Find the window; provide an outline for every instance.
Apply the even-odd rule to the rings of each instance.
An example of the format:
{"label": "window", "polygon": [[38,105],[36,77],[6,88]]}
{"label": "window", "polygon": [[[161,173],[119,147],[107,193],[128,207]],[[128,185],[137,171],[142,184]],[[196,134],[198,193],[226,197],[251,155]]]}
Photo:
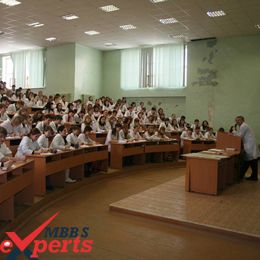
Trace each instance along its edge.
{"label": "window", "polygon": [[180,88],[186,85],[187,68],[186,63],[186,48],[183,43],[176,45],[161,45],[150,48],[129,49],[121,51],[121,88],[126,89],[151,88]]}
{"label": "window", "polygon": [[13,63],[11,57],[12,56],[6,56],[2,57],[2,81],[6,82],[6,86],[10,89],[13,84],[14,79],[13,74]]}
{"label": "window", "polygon": [[17,87],[30,88],[39,88],[43,87],[44,83],[43,79],[44,77],[44,63],[43,50],[41,49],[37,49],[35,50],[31,50],[15,52],[11,54],[11,56],[13,63],[14,79],[14,83]]}

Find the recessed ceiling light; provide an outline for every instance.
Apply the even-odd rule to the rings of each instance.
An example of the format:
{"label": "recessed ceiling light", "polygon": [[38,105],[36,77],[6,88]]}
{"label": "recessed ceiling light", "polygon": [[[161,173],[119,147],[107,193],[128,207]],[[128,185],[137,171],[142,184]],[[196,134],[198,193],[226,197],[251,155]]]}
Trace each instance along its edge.
{"label": "recessed ceiling light", "polygon": [[118,26],[122,29],[125,30],[130,30],[138,28],[137,27],[131,24],[126,24],[128,25],[124,25]]}
{"label": "recessed ceiling light", "polygon": [[35,22],[34,22],[32,23],[27,24],[27,26],[37,28],[35,27],[40,27],[45,25],[43,23]]}
{"label": "recessed ceiling light", "polygon": [[226,14],[223,10],[220,10],[216,11],[208,11],[207,14],[209,17],[216,17],[225,16]]}
{"label": "recessed ceiling light", "polygon": [[117,45],[114,43],[106,42],[108,43],[103,44],[108,47],[115,46]]}
{"label": "recessed ceiling light", "polygon": [[63,19],[66,20],[72,20],[80,18],[76,15],[74,14],[70,14],[62,16]]}
{"label": "recessed ceiling light", "polygon": [[118,11],[119,9],[119,8],[113,5],[108,5],[106,6],[100,7],[101,10],[105,12],[109,12]]}
{"label": "recessed ceiling light", "polygon": [[173,18],[167,18],[165,19],[160,19],[159,21],[163,24],[171,24],[176,23],[179,21],[177,19]]}
{"label": "recessed ceiling light", "polygon": [[256,24],[255,27],[258,29],[260,29],[260,24]]}
{"label": "recessed ceiling light", "polygon": [[169,38],[173,38],[178,39],[186,37],[185,36],[181,34],[179,35],[175,35],[169,34],[168,36]]}
{"label": "recessed ceiling light", "polygon": [[56,38],[54,37],[48,37],[50,38],[46,38],[45,40],[51,42],[56,40]]}
{"label": "recessed ceiling light", "polygon": [[91,31],[87,31],[84,33],[91,36],[100,34],[100,32],[92,30]]}
{"label": "recessed ceiling light", "polygon": [[168,1],[166,0],[150,0],[150,2],[154,3],[158,3]]}
{"label": "recessed ceiling light", "polygon": [[0,0],[0,3],[4,4],[8,6],[13,6],[21,4],[21,2],[14,0]]}

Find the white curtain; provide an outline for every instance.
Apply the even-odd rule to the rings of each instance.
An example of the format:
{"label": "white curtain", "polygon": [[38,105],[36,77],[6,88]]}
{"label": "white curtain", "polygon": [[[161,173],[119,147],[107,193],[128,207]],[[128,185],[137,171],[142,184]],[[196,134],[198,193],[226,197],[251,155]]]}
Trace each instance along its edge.
{"label": "white curtain", "polygon": [[14,82],[17,87],[30,88],[38,88],[43,87],[44,69],[44,60],[43,49],[37,49],[35,50],[20,51],[18,52],[12,53],[11,56],[13,62],[14,70]]}
{"label": "white curtain", "polygon": [[184,44],[179,44],[177,45],[163,45],[154,47],[153,52],[153,87],[158,88],[179,88],[183,87],[184,67]]}
{"label": "white curtain", "polygon": [[14,79],[13,83],[18,87],[25,87],[26,85],[26,51],[18,51],[20,52],[11,53],[11,57],[13,62],[14,78]]}
{"label": "white curtain", "polygon": [[140,65],[141,53],[141,49],[135,48],[131,49],[121,50],[121,88],[127,90],[132,89],[136,89],[140,87]]}
{"label": "white curtain", "polygon": [[26,63],[27,67],[28,87],[31,88],[39,88],[43,87],[44,69],[44,63],[43,50],[41,49],[36,49],[38,50],[34,50],[28,51],[26,58],[27,58]]}

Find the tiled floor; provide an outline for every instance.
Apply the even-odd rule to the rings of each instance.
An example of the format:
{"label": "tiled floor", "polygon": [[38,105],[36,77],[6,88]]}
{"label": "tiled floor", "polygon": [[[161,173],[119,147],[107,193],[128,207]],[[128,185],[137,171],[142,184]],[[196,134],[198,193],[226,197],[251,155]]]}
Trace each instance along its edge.
{"label": "tiled floor", "polygon": [[255,182],[245,181],[239,184],[236,184],[227,188],[218,196],[207,195],[189,192],[185,191],[184,186],[185,178],[183,176],[176,179],[172,180],[140,193],[136,194],[117,202],[111,204],[110,208],[114,210],[118,210],[141,215],[148,217],[154,217],[162,220],[187,224],[192,223],[215,228],[227,231],[232,231],[242,233],[260,238],[260,187],[259,182]]}
{"label": "tiled floor", "polygon": [[[212,232],[206,232],[173,224],[141,217],[115,212],[109,210],[109,205],[114,202],[178,178],[184,174],[184,169],[165,165],[157,166],[151,165],[143,169],[133,167],[118,174],[112,174],[107,178],[100,180],[98,177],[95,182],[93,176],[93,182],[88,183],[72,192],[67,193],[66,196],[60,197],[47,207],[43,208],[34,214],[33,217],[28,217],[27,224],[22,225],[18,228],[9,230],[14,231],[22,238],[24,238],[56,212],[60,211],[59,215],[50,225],[50,227],[80,227],[89,226],[89,238],[94,240],[93,249],[90,254],[72,254],[71,252],[67,254],[54,254],[46,253],[40,254],[39,259],[58,260],[83,260],[87,259],[96,260],[104,259],[109,260],[200,260],[208,259],[213,260],[235,260],[239,259],[248,260],[259,259],[260,251],[259,242],[249,240],[233,238]],[[43,232],[37,239],[46,239]],[[0,252],[0,260],[4,259]],[[71,184],[74,186],[78,184]]]}

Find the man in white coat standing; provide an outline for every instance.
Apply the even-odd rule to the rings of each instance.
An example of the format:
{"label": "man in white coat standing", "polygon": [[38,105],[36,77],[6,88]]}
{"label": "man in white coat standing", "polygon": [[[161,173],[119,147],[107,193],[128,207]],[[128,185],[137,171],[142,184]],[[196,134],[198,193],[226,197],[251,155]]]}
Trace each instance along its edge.
{"label": "man in white coat standing", "polygon": [[258,179],[258,160],[259,152],[255,137],[255,136],[252,130],[244,121],[244,117],[242,116],[237,116],[235,120],[237,125],[239,126],[239,130],[235,133],[240,136],[242,140],[243,144],[244,151],[243,152],[243,163],[241,169],[241,178],[244,178],[244,176],[250,165],[252,172],[251,176],[246,178],[248,180],[257,181]]}

